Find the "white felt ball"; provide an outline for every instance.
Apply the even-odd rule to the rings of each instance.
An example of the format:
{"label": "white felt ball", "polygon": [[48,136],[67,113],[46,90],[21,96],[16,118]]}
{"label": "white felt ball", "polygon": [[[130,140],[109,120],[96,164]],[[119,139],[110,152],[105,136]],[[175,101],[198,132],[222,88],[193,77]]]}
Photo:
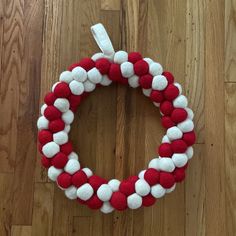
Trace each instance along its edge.
{"label": "white felt ball", "polygon": [[109,181],[108,184],[111,188],[113,192],[115,192],[119,190],[120,182],[120,181],[116,179],[113,179]]}
{"label": "white felt ball", "polygon": [[151,192],[152,196],[156,198],[160,198],[164,196],[166,192],[165,188],[164,188],[159,184],[157,184],[151,187]]}
{"label": "white felt ball", "polygon": [[179,94],[182,94],[182,87],[179,83],[175,82],[174,85],[178,88],[179,92]]}
{"label": "white felt ball", "polygon": [[144,175],[146,171],[147,170],[144,170],[140,171],[138,175],[139,179],[144,179]]}
{"label": "white felt ball", "polygon": [[100,83],[102,79],[102,75],[101,74],[97,68],[92,68],[92,69],[88,71],[88,78],[91,82],[95,84]]}
{"label": "white felt ball", "polygon": [[170,193],[174,191],[176,187],[176,183],[170,188],[166,189],[166,193]]}
{"label": "white felt ball", "polygon": [[71,159],[78,160],[78,156],[75,152],[71,152],[68,156],[68,159]]}
{"label": "white felt ball", "polygon": [[118,64],[120,64],[124,62],[128,61],[128,53],[124,51],[117,51],[114,56],[114,62]]}
{"label": "white felt ball", "polygon": [[168,137],[167,135],[164,135],[162,139],[162,143],[170,143],[171,142]]}
{"label": "white felt ball", "polygon": [[178,124],[177,127],[184,133],[192,131],[194,128],[194,124],[192,120],[190,119],[186,119],[186,120]]}
{"label": "white felt ball", "polygon": [[37,122],[37,126],[39,130],[46,129],[48,129],[49,121],[43,116],[42,116],[38,118]]}
{"label": "white felt ball", "polygon": [[66,197],[72,200],[76,199],[77,197],[77,188],[73,186],[71,186],[65,190],[65,193]]}
{"label": "white felt ball", "polygon": [[159,166],[160,170],[168,172],[170,172],[174,171],[175,167],[175,166],[172,159],[170,158],[160,158],[159,161]]}
{"label": "white felt ball", "polygon": [[102,78],[101,82],[99,83],[104,86],[109,86],[112,82],[113,81],[109,79],[107,75],[103,75]]}
{"label": "white felt ball", "polygon": [[93,174],[93,172],[88,168],[83,168],[82,170],[86,175],[88,178],[92,176]]}
{"label": "white felt ball", "polygon": [[47,107],[47,104],[43,104],[41,107],[40,112],[41,110],[41,115],[44,115],[44,112]]}
{"label": "white felt ball", "polygon": [[59,110],[64,113],[65,112],[69,110],[70,104],[68,100],[64,98],[57,98],[54,103],[54,106]]}
{"label": "white felt ball", "polygon": [[68,110],[68,111],[62,114],[62,119],[65,123],[65,124],[69,125],[73,122],[74,118],[74,113],[70,110]]}
{"label": "white felt ball", "polygon": [[136,181],[135,184],[135,189],[136,193],[140,195],[140,196],[144,196],[148,195],[150,191],[150,187],[148,183],[143,179],[140,179]]}
{"label": "white felt ball", "polygon": [[188,147],[186,151],[186,154],[189,160],[190,159],[193,157],[194,152],[192,147]]}
{"label": "white felt ball", "polygon": [[178,97],[174,99],[173,104],[174,107],[179,108],[186,108],[188,106],[188,102],[186,97],[183,95],[179,95]]}
{"label": "white felt ball", "polygon": [[64,132],[69,133],[71,128],[70,125],[65,125]]}
{"label": "white felt ball", "polygon": [[59,132],[53,134],[53,141],[59,145],[60,145],[64,144],[68,142],[68,137],[67,133],[63,131],[59,131]]}
{"label": "white felt ball", "polygon": [[194,116],[194,114],[192,110],[190,108],[186,107],[185,110],[187,111],[188,117],[189,119],[193,120]]}
{"label": "white felt ball", "polygon": [[149,69],[149,73],[154,76],[159,75],[161,75],[163,73],[163,69],[161,65],[161,64],[154,62],[150,65]]}
{"label": "white felt ball", "polygon": [[61,73],[59,79],[59,81],[69,83],[73,80],[73,75],[71,71],[65,71]]}
{"label": "white felt ball", "polygon": [[76,172],[80,169],[80,164],[78,160],[74,159],[69,159],[64,168],[65,171],[70,174],[74,174]]}
{"label": "white felt ball", "polygon": [[131,76],[128,80],[128,84],[129,82],[130,87],[135,88],[139,87],[139,77],[136,75]]}
{"label": "white felt ball", "polygon": [[103,184],[98,188],[97,193],[98,198],[102,201],[109,201],[112,195],[112,191],[111,187],[107,184]]}
{"label": "white felt ball", "polygon": [[140,207],[141,207],[142,203],[142,197],[141,197],[136,193],[131,194],[129,197],[128,195],[127,201],[128,207],[131,209],[136,209]]}
{"label": "white felt ball", "polygon": [[105,213],[106,214],[111,213],[114,209],[109,202],[104,202],[101,208],[100,207],[101,212]]}
{"label": "white felt ball", "polygon": [[149,163],[148,168],[153,168],[157,170],[160,170],[159,162],[159,158],[156,158],[152,159]]}
{"label": "white felt ball", "polygon": [[93,196],[94,191],[91,185],[87,183],[83,185],[77,189],[77,195],[79,199],[80,197],[80,199],[85,201],[91,198],[92,194]]}
{"label": "white felt ball", "polygon": [[122,63],[120,67],[121,71],[123,77],[128,78],[132,76],[133,74],[134,76],[134,72],[133,65],[131,62],[126,62]]}
{"label": "white felt ball", "polygon": [[57,180],[57,177],[64,171],[62,169],[58,169],[53,166],[51,166],[50,168],[49,166],[48,172],[48,176],[50,180],[55,181]]}
{"label": "white felt ball", "polygon": [[148,97],[150,97],[150,96],[152,89],[142,89],[143,94]]}
{"label": "white felt ball", "polygon": [[100,52],[99,53],[95,53],[91,58],[93,61],[97,61],[99,59],[104,58],[104,54]]}
{"label": "white felt ball", "polygon": [[160,107],[160,103],[154,102],[153,103],[155,107]]}
{"label": "white felt ball", "polygon": [[178,127],[174,126],[170,128],[167,130],[167,135],[169,139],[170,140],[174,140],[182,138],[183,133],[182,132]]}
{"label": "white felt ball", "polygon": [[150,66],[153,62],[154,61],[150,58],[143,58],[143,60],[147,62],[149,65]]}
{"label": "white felt ball", "polygon": [[96,87],[96,85],[95,84],[91,82],[87,79],[83,84],[84,86],[84,91],[89,92],[93,91]]}
{"label": "white felt ball", "polygon": [[182,153],[175,153],[171,156],[173,157],[171,158],[175,166],[180,168],[181,167],[182,167],[187,163],[188,159],[187,155]]}
{"label": "white felt ball", "polygon": [[87,78],[87,74],[86,70],[81,67],[75,67],[72,71],[73,77],[76,81],[80,82],[84,82]]}
{"label": "white felt ball", "polygon": [[50,158],[52,157],[60,151],[60,149],[59,145],[52,141],[53,142],[50,142],[44,145],[42,149],[43,154],[47,157]]}
{"label": "white felt ball", "polygon": [[55,87],[61,82],[57,82],[53,84],[52,87],[52,92],[54,92]]}
{"label": "white felt ball", "polygon": [[69,85],[70,89],[72,93],[72,94],[77,95],[81,95],[84,91],[84,86],[82,82],[79,82],[75,80],[73,80]]}
{"label": "white felt ball", "polygon": [[154,76],[152,82],[152,87],[154,90],[158,90],[161,91],[165,89],[167,87],[168,83],[168,82],[165,76],[161,75],[156,75],[158,76]]}

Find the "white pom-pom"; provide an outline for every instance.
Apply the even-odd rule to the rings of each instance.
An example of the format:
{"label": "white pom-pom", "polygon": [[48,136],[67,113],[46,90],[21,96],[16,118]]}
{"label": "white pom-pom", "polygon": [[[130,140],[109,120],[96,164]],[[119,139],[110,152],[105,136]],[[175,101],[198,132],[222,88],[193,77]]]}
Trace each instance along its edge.
{"label": "white pom-pom", "polygon": [[190,108],[186,107],[185,110],[187,111],[188,117],[189,119],[193,120],[194,116],[194,114],[192,110]]}
{"label": "white pom-pom", "polygon": [[150,191],[150,187],[148,183],[144,180],[142,179],[140,179],[136,181],[135,184],[135,189],[136,193],[140,195],[140,196],[144,196],[148,195]]}
{"label": "white pom-pom", "polygon": [[83,185],[77,189],[77,195],[79,199],[80,197],[80,199],[85,201],[91,198],[92,194],[93,196],[94,191],[91,185],[87,183]]}
{"label": "white pom-pom", "polygon": [[76,81],[80,82],[84,82],[87,78],[87,74],[86,70],[81,67],[75,67],[72,71],[73,77]]}
{"label": "white pom-pom", "polygon": [[97,193],[97,195],[100,200],[106,202],[104,201],[109,201],[112,195],[112,191],[111,187],[107,184],[103,184],[98,188]]}
{"label": "white pom-pom", "polygon": [[83,168],[82,170],[86,175],[88,178],[92,176],[93,174],[93,172],[88,168]]}
{"label": "white pom-pom", "polygon": [[131,62],[126,62],[122,63],[120,67],[121,71],[123,77],[128,78],[132,76],[133,74],[134,76],[134,72],[133,65]]}
{"label": "white pom-pom", "polygon": [[154,90],[158,90],[161,91],[165,89],[167,87],[168,83],[168,82],[165,76],[161,75],[156,75],[158,76],[154,76],[152,82],[152,87]]}
{"label": "white pom-pom", "polygon": [[49,166],[48,172],[48,176],[50,180],[55,181],[57,180],[57,177],[64,171],[62,169],[58,169],[53,166],[51,166],[50,168]]}
{"label": "white pom-pom", "polygon": [[175,167],[175,166],[172,159],[170,158],[160,158],[159,161],[159,166],[160,170],[168,172],[170,172],[174,171]]}
{"label": "white pom-pom", "polygon": [[73,186],[71,186],[65,190],[65,193],[66,197],[72,200],[76,199],[77,197],[77,188]]}
{"label": "white pom-pom", "polygon": [[119,190],[120,182],[120,181],[116,179],[113,179],[109,181],[108,184],[111,188],[113,192],[115,192]]}
{"label": "white pom-pom", "polygon": [[124,51],[119,51],[115,53],[114,56],[114,62],[118,64],[124,63],[124,62],[128,61],[128,53]]}
{"label": "white pom-pom", "polygon": [[88,80],[87,80],[83,83],[84,87],[84,91],[89,92],[93,91],[96,87],[96,85]]}
{"label": "white pom-pom", "polygon": [[109,86],[112,82],[113,81],[109,79],[107,75],[103,75],[102,78],[101,83],[100,84],[104,86]]}
{"label": "white pom-pom", "polygon": [[87,74],[88,74],[88,78],[91,82],[95,84],[100,83],[102,79],[102,75],[101,74],[97,68],[91,68],[93,69],[89,70]]}
{"label": "white pom-pom", "polygon": [[59,81],[69,83],[73,80],[73,75],[71,71],[65,71],[61,73],[59,79]]}
{"label": "white pom-pom", "polygon": [[181,139],[183,134],[182,132],[178,127],[174,126],[170,128],[167,130],[167,135],[170,141],[171,140]]}
{"label": "white pom-pom", "polygon": [[84,86],[82,82],[79,82],[75,80],[73,80],[69,85],[70,89],[72,93],[72,94],[77,95],[81,95],[84,91]]}
{"label": "white pom-pom", "polygon": [[94,61],[98,61],[97,60],[105,57],[103,53],[99,52],[100,53],[96,53],[90,58]]}
{"label": "white pom-pom", "polygon": [[136,75],[131,76],[128,80],[128,84],[129,82],[130,87],[135,88],[139,87],[139,77]]}
{"label": "white pom-pom", "polygon": [[149,68],[149,73],[154,76],[161,75],[163,73],[163,69],[161,65],[158,63],[155,62],[151,63],[151,64]]}
{"label": "white pom-pom", "polygon": [[140,171],[138,175],[139,179],[144,179],[144,175],[146,171],[147,170],[144,170]]}
{"label": "white pom-pom", "polygon": [[182,153],[175,153],[171,156],[173,157],[171,158],[175,166],[181,168],[179,167],[183,167],[187,163],[188,159],[187,155]]}
{"label": "white pom-pom", "polygon": [[178,88],[179,92],[179,94],[182,94],[182,87],[179,83],[175,82],[174,85]]}
{"label": "white pom-pom", "polygon": [[147,62],[149,65],[150,66],[153,62],[154,61],[150,58],[143,58],[143,60]]}
{"label": "white pom-pom", "polygon": [[186,120],[178,124],[177,127],[184,133],[192,131],[194,128],[194,124],[192,120],[190,119],[186,119]]}
{"label": "white pom-pom", "polygon": [[64,132],[69,133],[71,128],[70,125],[65,125]]}
{"label": "white pom-pom", "polygon": [[114,209],[109,202],[104,202],[101,208],[100,207],[101,212],[105,213],[106,214],[111,213]]}
{"label": "white pom-pom", "polygon": [[160,170],[159,163],[159,158],[156,158],[152,159],[149,163],[148,168],[153,168],[157,170]]}
{"label": "white pom-pom", "polygon": [[52,157],[60,151],[60,149],[59,145],[54,142],[50,142],[46,144],[45,144],[42,149],[43,154],[47,157],[50,158]]}
{"label": "white pom-pom", "polygon": [[131,194],[130,196],[128,196],[127,200],[127,204],[130,209],[136,209],[140,207],[141,207],[142,203],[142,197],[141,197],[136,193]]}
{"label": "white pom-pom", "polygon": [[37,126],[39,130],[46,129],[48,129],[49,122],[44,116],[40,116],[42,117],[39,117],[37,122]]}
{"label": "white pom-pom", "polygon": [[68,110],[68,111],[62,114],[62,119],[65,123],[65,124],[69,125],[73,122],[74,118],[74,113],[70,110]]}
{"label": "white pom-pom", "polygon": [[174,191],[176,187],[176,183],[170,188],[166,189],[166,193],[170,193]]}
{"label": "white pom-pom", "polygon": [[190,159],[193,157],[194,152],[192,147],[188,147],[186,151],[186,154],[189,160]]}
{"label": "white pom-pom", "polygon": [[55,83],[52,85],[52,92],[54,92],[55,88],[60,82],[59,81]]}
{"label": "white pom-pom", "polygon": [[177,108],[186,108],[188,106],[188,102],[186,97],[183,95],[179,95],[178,97],[174,99],[173,104],[174,107]]}
{"label": "white pom-pom", "polygon": [[159,184],[157,184],[151,187],[151,192],[152,196],[156,198],[160,198],[164,196],[166,192],[165,188],[164,188]]}
{"label": "white pom-pom", "polygon": [[57,98],[54,103],[54,106],[59,110],[62,112],[65,112],[69,110],[70,105],[68,100],[64,98]]}
{"label": "white pom-pom", "polygon": [[41,110],[41,115],[44,115],[44,112],[47,107],[47,104],[43,104],[41,107],[40,112]]}
{"label": "white pom-pom", "polygon": [[78,160],[78,155],[76,154],[78,153],[72,152],[68,155],[68,159],[71,159]]}
{"label": "white pom-pom", "polygon": [[167,135],[164,135],[162,139],[162,143],[170,143],[171,142],[168,137]]}
{"label": "white pom-pom", "polygon": [[74,174],[76,172],[80,169],[80,164],[78,160],[74,159],[69,159],[64,168],[65,171],[70,174]]}
{"label": "white pom-pom", "polygon": [[59,132],[53,134],[53,141],[59,145],[60,145],[64,144],[68,142],[68,137],[67,133],[63,131],[59,131]]}
{"label": "white pom-pom", "polygon": [[148,97],[150,97],[150,96],[152,89],[142,89],[143,94]]}
{"label": "white pom-pom", "polygon": [[160,107],[160,103],[154,102],[153,103],[155,107]]}

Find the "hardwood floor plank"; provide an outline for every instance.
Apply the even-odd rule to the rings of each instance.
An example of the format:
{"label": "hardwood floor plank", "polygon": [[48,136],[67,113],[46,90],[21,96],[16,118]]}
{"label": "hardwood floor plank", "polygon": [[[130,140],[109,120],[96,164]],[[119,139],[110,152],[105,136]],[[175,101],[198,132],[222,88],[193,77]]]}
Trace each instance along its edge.
{"label": "hardwood floor plank", "polygon": [[107,10],[109,11],[120,10],[121,1],[123,0],[101,0],[101,10]]}
{"label": "hardwood floor plank", "polygon": [[30,226],[25,226],[13,225],[11,228],[11,236],[32,236],[32,227]]}

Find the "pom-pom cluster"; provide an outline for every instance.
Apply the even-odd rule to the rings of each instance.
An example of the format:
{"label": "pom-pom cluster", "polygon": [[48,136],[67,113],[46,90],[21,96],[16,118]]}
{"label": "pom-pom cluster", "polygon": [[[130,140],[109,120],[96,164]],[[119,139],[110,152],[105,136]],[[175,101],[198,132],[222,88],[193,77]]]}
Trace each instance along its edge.
{"label": "pom-pom cluster", "polygon": [[[104,57],[103,53],[97,53],[91,58],[85,58],[69,67],[67,71],[62,72],[57,83],[53,84],[52,91],[47,94],[44,99],[45,104],[41,108],[41,117],[39,117],[37,125],[39,130],[38,136],[39,144],[39,150],[42,154],[41,162],[44,167],[48,168],[48,177],[58,185],[69,199],[75,199],[82,204],[86,205],[92,209],[99,209],[105,213],[110,213],[115,209],[120,211],[128,208],[132,209],[136,209],[142,206],[146,207],[154,204],[156,200],[173,191],[177,183],[184,180],[188,161],[193,155],[193,150],[192,146],[195,141],[195,137],[193,120],[193,112],[188,106],[187,98],[182,93],[182,89],[180,84],[174,82],[174,77],[170,72],[164,71],[161,65],[149,58],[143,58],[140,53],[136,52],[128,53],[124,51],[117,51],[112,60]],[[106,86],[110,85],[113,81],[123,84],[127,84],[134,88],[141,87],[144,94],[153,102],[155,106],[160,107],[161,119],[162,124],[166,131],[161,144],[157,149],[158,156],[150,161],[147,169],[142,171],[136,176],[132,176],[122,181],[114,179],[109,181],[96,175],[88,168],[81,167],[78,156],[74,151],[68,136],[75,112],[83,99],[99,85]]]}

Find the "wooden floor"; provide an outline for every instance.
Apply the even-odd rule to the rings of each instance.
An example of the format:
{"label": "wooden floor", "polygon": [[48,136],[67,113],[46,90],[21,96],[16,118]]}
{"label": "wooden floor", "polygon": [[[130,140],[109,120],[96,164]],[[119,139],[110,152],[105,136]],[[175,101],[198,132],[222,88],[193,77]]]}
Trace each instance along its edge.
{"label": "wooden floor", "polygon": [[[127,236],[132,235],[191,236],[200,235],[215,236],[236,235],[236,70],[236,0],[82,0],[0,0],[0,7],[0,162],[0,235],[22,236],[37,235],[42,236],[81,235],[121,235]],[[58,79],[58,75],[71,63],[99,51],[90,33],[90,26],[100,21],[106,26],[116,50],[139,51],[146,57],[150,57],[158,61],[175,75],[177,81],[181,83],[195,113],[195,120],[198,139],[195,148],[195,155],[190,164],[185,183],[179,184],[175,192],[158,201],[153,207],[122,213],[118,212],[108,215],[92,211],[64,197],[63,192],[47,179],[46,172],[40,165],[36,142],[37,133],[36,122],[43,96]],[[107,178],[116,177],[122,179],[145,168],[149,160],[154,157],[156,148],[164,132],[160,125],[158,110],[139,91],[121,86],[113,85],[109,88],[97,89],[81,106],[73,126],[72,140],[80,155],[81,162]]]}

